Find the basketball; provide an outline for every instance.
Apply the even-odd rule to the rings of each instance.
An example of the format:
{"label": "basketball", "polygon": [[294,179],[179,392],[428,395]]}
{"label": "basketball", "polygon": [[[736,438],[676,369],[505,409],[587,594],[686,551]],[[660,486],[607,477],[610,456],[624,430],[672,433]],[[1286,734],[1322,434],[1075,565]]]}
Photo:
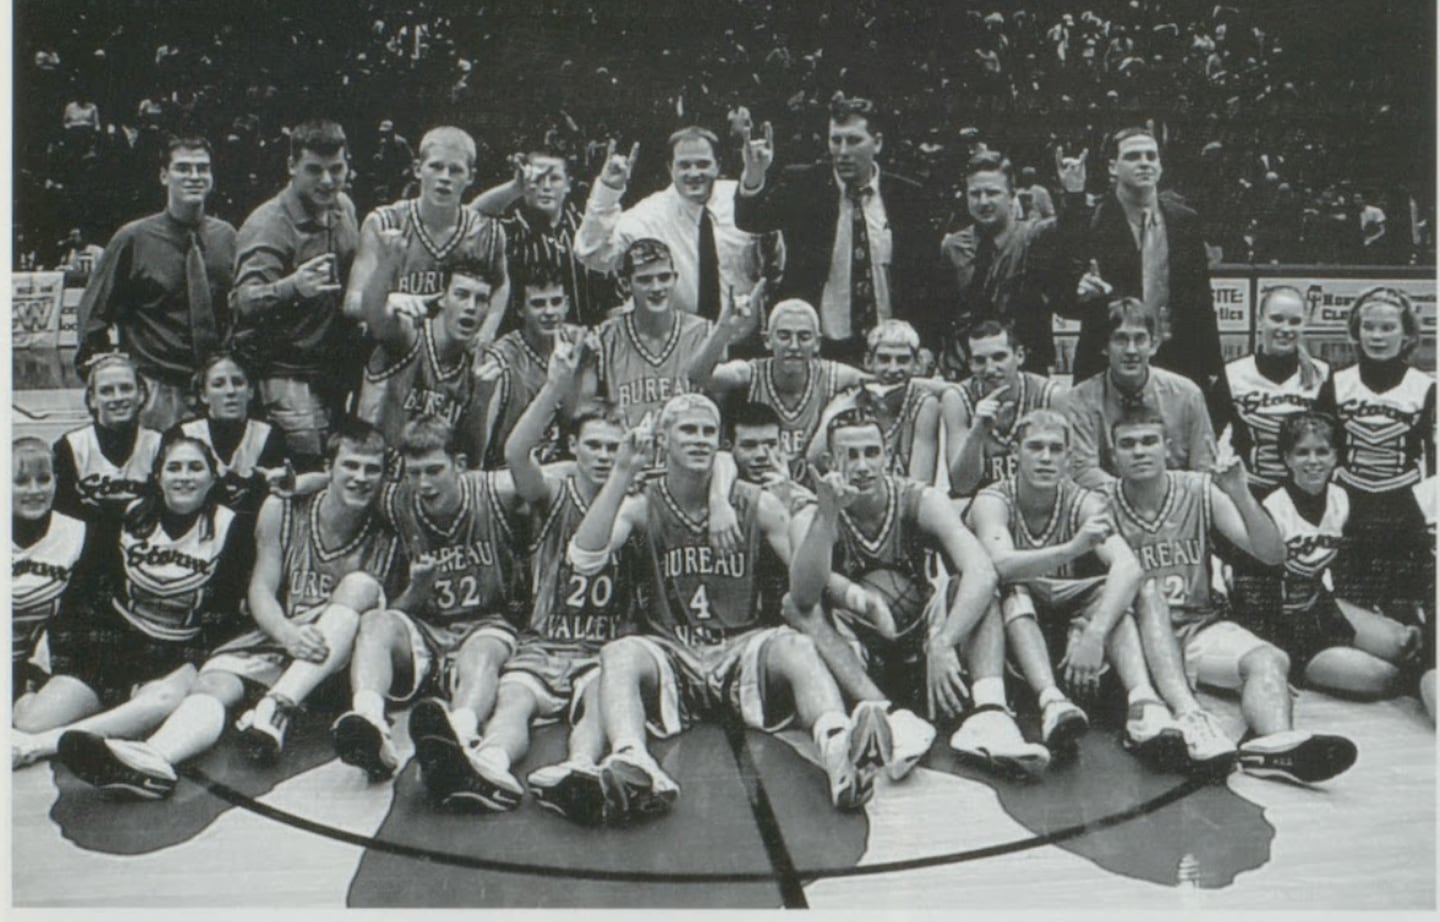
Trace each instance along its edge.
{"label": "basketball", "polygon": [[896,629],[899,634],[905,634],[919,621],[929,597],[928,586],[922,581],[917,581],[895,569],[877,569],[866,573],[857,580],[858,584],[881,595],[888,605],[894,618]]}

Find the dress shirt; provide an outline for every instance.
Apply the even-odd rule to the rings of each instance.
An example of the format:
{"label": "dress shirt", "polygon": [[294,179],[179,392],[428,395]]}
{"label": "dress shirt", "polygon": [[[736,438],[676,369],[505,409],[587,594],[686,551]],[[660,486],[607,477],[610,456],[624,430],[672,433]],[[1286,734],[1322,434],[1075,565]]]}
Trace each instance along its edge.
{"label": "dress shirt", "polygon": [[[685,312],[695,313],[698,305],[699,264],[698,244],[701,207],[682,196],[673,184],[643,199],[622,213],[619,202],[624,193],[598,181],[589,196],[584,217],[574,241],[576,254],[589,268],[602,272],[619,271],[627,247],[638,238],[656,238],[670,247],[677,279],[672,303]],[[739,230],[734,223],[734,200],[737,183],[732,180],[717,180],[707,206],[712,220],[719,266],[722,308],[732,294],[748,294],[760,277],[761,262],[758,236]]]}
{"label": "dress shirt", "polygon": [[[844,340],[869,331],[853,331],[850,300],[851,286],[851,242],[854,203],[846,193],[846,187],[837,175],[839,207],[829,272],[821,297],[820,314],[822,335],[827,339]],[[891,318],[893,314],[889,289],[889,273],[892,261],[893,247],[892,235],[880,191],[880,169],[873,169],[871,180],[867,185],[870,192],[863,197],[866,225],[870,246],[877,321]]]}
{"label": "dress shirt", "polygon": [[1172,331],[1169,276],[1169,249],[1165,223],[1158,201],[1153,201],[1146,207],[1134,208],[1121,202],[1138,250],[1141,256],[1143,300],[1156,316],[1158,325],[1158,343],[1162,344],[1170,339]]}
{"label": "dress shirt", "polygon": [[587,327],[595,327],[606,318],[608,311],[622,302],[612,272],[591,270],[580,259],[575,247],[583,217],[578,208],[568,200],[563,206],[558,222],[552,225],[546,215],[527,206],[522,200],[499,219],[506,233],[507,258],[511,271],[517,276],[512,285],[512,304],[505,321],[507,331],[517,328],[518,306],[523,302],[524,290],[520,273],[524,266],[538,264],[561,265],[565,289],[571,304],[570,320]]}

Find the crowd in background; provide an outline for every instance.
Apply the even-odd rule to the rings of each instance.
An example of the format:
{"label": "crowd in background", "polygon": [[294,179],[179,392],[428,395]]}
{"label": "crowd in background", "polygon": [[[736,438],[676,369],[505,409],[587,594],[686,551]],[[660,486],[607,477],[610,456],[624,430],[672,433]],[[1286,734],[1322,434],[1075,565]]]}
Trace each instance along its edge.
{"label": "crowd in background", "polygon": [[[1151,122],[1166,148],[1168,185],[1203,213],[1212,256],[1231,262],[1434,263],[1433,54],[1416,36],[1433,35],[1433,6],[1410,2],[1280,3],[1219,5],[1203,0],[1028,0],[1023,4],[888,4],[870,0],[789,5],[757,0],[720,0],[683,8],[648,0],[623,4],[316,0],[300,6],[268,0],[238,6],[29,0],[15,8],[15,267],[54,266],[156,204],[158,163],[169,132],[201,134],[214,141],[217,184],[210,212],[237,225],[285,173],[286,126],[320,112],[346,125],[355,161],[353,195],[361,212],[404,195],[417,136],[429,124],[452,123],[467,127],[481,143],[478,176],[504,177],[511,152],[544,139],[570,152],[581,180],[598,172],[608,138],[642,143],[637,179],[659,182],[664,172],[663,138],[677,125],[697,122],[721,129],[739,104],[777,125],[781,161],[820,151],[826,101],[835,88],[875,97],[893,116],[884,156],[888,168],[926,183],[940,202],[937,232],[965,224],[961,167],[981,144],[1000,150],[1047,182],[1049,151],[1058,143],[1099,150],[1103,136],[1123,124]],[[1021,194],[1022,208],[1044,209],[1044,191]],[[1102,190],[1109,178],[1095,169],[1091,192]]]}

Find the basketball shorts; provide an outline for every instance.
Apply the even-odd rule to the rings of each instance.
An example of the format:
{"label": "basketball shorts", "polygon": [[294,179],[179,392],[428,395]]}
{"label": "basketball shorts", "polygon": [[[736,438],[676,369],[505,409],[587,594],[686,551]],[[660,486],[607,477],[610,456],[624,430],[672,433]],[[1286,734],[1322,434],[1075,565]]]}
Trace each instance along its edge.
{"label": "basketball shorts", "polygon": [[516,630],[502,615],[483,615],[470,619],[450,621],[442,625],[436,625],[396,609],[389,609],[388,613],[398,619],[404,627],[409,642],[411,667],[409,688],[391,688],[390,700],[400,703],[410,702],[430,692],[450,698],[459,684],[455,669],[458,655],[462,648],[474,638],[488,638],[504,646],[507,659],[516,649]]}
{"label": "basketball shorts", "polygon": [[[256,628],[218,646],[200,668],[200,672],[225,672],[268,689],[274,685],[292,662],[292,658],[284,646],[261,630]],[[328,602],[299,610],[288,618],[292,624],[307,625],[315,623],[329,606]],[[378,607],[385,608],[386,601],[382,592]]]}
{"label": "basketball shorts", "polygon": [[551,641],[531,636],[520,640],[503,668],[499,683],[501,689],[510,684],[522,687],[532,693],[539,706],[535,716],[542,721],[552,721],[567,717],[573,722],[579,715],[577,704],[589,683],[598,676],[599,659],[597,648]]}
{"label": "basketball shorts", "polygon": [[105,708],[114,707],[129,699],[141,686],[162,678],[184,665],[200,665],[209,651],[204,632],[184,640],[160,640],[138,630],[117,615],[101,611],[82,612],[86,605],[73,616],[57,618],[50,628],[50,663],[52,674],[73,677],[93,690]]}
{"label": "basketball shorts", "polygon": [[771,640],[785,633],[802,636],[788,626],[757,628],[728,638],[718,645],[690,648],[668,637],[657,635],[633,635],[611,642],[616,645],[631,645],[643,651],[654,661],[659,677],[656,698],[647,703],[647,729],[658,738],[669,738],[707,717],[736,716],[747,726],[773,733],[790,725],[795,717],[794,710],[766,700],[761,664],[764,647]]}
{"label": "basketball shorts", "polygon": [[1239,690],[1243,684],[1240,671],[1240,663],[1249,653],[1272,645],[1235,621],[1212,617],[1177,628],[1177,637],[1180,642],[1187,677],[1192,686],[1202,685],[1228,691]]}

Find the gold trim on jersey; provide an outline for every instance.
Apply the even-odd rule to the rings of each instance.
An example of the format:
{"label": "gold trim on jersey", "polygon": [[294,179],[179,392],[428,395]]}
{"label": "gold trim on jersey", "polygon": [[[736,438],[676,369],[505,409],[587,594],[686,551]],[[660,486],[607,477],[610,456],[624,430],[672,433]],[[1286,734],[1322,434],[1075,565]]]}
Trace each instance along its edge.
{"label": "gold trim on jersey", "polygon": [[330,488],[328,486],[315,495],[307,511],[310,545],[317,559],[324,564],[354,552],[364,541],[368,540],[375,527],[375,518],[372,510],[367,510],[362,526],[351,540],[333,551],[324,547],[320,529],[319,510],[324,496],[328,494]]}
{"label": "gold trim on jersey", "polygon": [[869,557],[878,557],[898,520],[899,495],[900,490],[892,477],[886,476],[881,479],[885,485],[886,495],[886,504],[880,527],[876,535],[873,539],[867,537],[857,521],[851,516],[848,510],[840,510],[841,520],[849,531],[853,534],[862,551]]}
{"label": "gold trim on jersey", "polygon": [[651,366],[658,368],[666,362],[674,351],[681,337],[682,317],[677,313],[673,313],[671,331],[662,352],[657,356],[650,352],[634,327],[634,313],[624,314],[622,326],[636,353]]}
{"label": "gold trim on jersey", "polygon": [[704,533],[708,531],[708,506],[702,519],[695,519],[682,509],[669,489],[666,478],[662,477],[657,480],[658,492],[661,499],[671,511],[686,527],[695,532]]}

